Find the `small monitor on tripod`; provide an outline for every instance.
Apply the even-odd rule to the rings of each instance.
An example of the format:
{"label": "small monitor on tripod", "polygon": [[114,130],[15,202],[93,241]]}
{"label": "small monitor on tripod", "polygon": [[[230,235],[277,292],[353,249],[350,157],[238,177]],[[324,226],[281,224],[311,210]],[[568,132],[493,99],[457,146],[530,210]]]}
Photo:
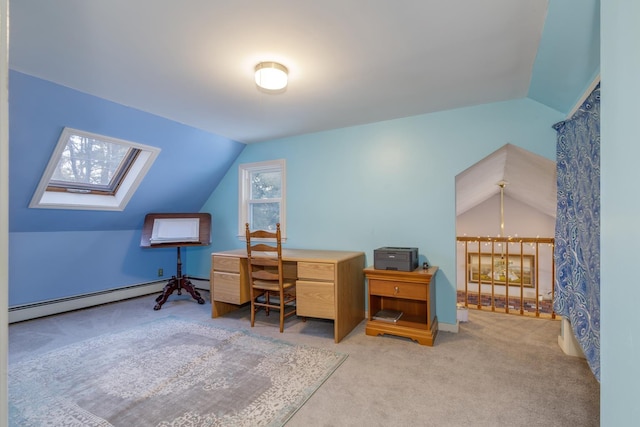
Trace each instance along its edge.
{"label": "small monitor on tripod", "polygon": [[177,291],[180,296],[182,289],[190,293],[193,298],[200,304],[204,304],[204,299],[191,283],[187,276],[182,274],[182,265],[180,248],[186,246],[205,246],[211,244],[211,215],[207,213],[151,213],[146,215],[143,227],[140,246],[144,248],[156,248],[177,247],[177,263],[176,268],[177,272],[164,288],[163,292],[156,300],[155,310],[159,310],[173,292]]}
{"label": "small monitor on tripod", "polygon": [[200,218],[155,218],[153,223],[152,232],[150,240],[150,244],[176,243],[199,242],[199,232]]}
{"label": "small monitor on tripod", "polygon": [[208,213],[151,213],[146,215],[143,227],[140,246],[143,247],[164,247],[187,246],[205,246],[211,244],[211,215]]}

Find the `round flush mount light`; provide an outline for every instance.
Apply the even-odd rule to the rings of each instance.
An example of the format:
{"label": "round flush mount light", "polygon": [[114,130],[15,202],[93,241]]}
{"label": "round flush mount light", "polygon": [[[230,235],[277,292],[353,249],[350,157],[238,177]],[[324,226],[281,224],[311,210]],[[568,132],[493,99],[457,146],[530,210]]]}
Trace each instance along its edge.
{"label": "round flush mount light", "polygon": [[285,66],[276,62],[261,62],[255,66],[255,81],[258,86],[266,90],[276,91],[284,88],[287,86],[288,78],[288,71]]}

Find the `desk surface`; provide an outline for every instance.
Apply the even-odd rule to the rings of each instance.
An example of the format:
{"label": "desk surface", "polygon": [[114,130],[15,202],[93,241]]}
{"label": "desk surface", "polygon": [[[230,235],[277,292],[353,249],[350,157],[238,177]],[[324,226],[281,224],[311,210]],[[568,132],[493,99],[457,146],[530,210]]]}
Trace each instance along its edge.
{"label": "desk surface", "polygon": [[[303,262],[307,261],[312,262],[331,262],[335,263],[344,261],[356,257],[364,255],[364,252],[324,250],[296,249],[282,248],[282,257],[283,261],[290,261]],[[212,255],[219,256],[228,256],[246,258],[247,254],[246,249],[237,249],[212,253]]]}

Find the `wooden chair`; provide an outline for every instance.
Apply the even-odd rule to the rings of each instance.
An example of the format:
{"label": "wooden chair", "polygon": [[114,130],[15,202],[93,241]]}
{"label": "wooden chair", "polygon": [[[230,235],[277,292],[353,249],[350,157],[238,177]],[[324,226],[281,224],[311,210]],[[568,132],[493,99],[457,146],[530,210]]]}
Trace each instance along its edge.
{"label": "wooden chair", "polygon": [[[262,230],[251,232],[247,222],[246,227],[246,238],[251,298],[251,327],[254,326],[256,312],[263,307],[267,316],[271,309],[279,310],[280,333],[283,332],[285,318],[296,314],[295,280],[285,279],[283,275],[280,223],[277,224],[275,233]],[[274,239],[275,245],[270,245],[262,241],[256,242],[255,239]]]}

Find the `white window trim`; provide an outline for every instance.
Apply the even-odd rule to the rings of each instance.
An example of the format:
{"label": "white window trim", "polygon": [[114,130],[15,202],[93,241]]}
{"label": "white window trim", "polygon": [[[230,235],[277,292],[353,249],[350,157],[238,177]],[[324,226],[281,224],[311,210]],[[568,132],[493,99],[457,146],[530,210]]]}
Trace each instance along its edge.
{"label": "white window trim", "polygon": [[286,241],[286,163],[285,159],[272,160],[260,162],[240,164],[238,174],[239,186],[238,184],[239,191],[238,202],[239,200],[238,214],[239,218],[238,223],[238,238],[243,241],[246,240],[245,225],[248,221],[248,200],[250,192],[250,185],[249,177],[252,172],[259,171],[278,170],[281,172],[282,182],[280,204],[280,222],[281,238],[283,242]]}
{"label": "white window trim", "polygon": [[[124,209],[160,152],[160,148],[145,145],[87,132],[65,127],[59,139],[55,150],[51,157],[29,206],[31,208],[60,209],[93,210],[120,211]],[[69,135],[73,133],[91,137],[97,139],[139,149],[141,151],[132,165],[115,195],[106,195],[48,191],[47,188],[61,155],[65,148]]]}

